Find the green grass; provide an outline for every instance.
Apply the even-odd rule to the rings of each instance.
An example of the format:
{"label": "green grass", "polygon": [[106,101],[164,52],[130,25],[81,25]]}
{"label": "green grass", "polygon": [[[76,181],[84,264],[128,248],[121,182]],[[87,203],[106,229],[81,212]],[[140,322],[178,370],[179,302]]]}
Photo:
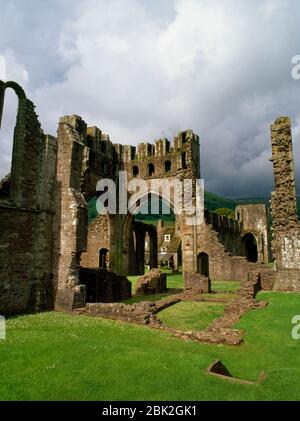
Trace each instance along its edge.
{"label": "green grass", "polygon": [[201,302],[191,302],[183,301],[160,312],[158,316],[161,321],[166,325],[173,328],[184,331],[192,330],[197,331],[201,330],[208,326],[213,320],[220,317],[224,311],[224,304]]}
{"label": "green grass", "polygon": [[[211,345],[175,339],[169,333],[144,327],[84,316],[73,316],[53,312],[34,315],[28,315],[7,319],[7,339],[0,342],[0,399],[5,400],[156,400],[299,400],[300,364],[300,340],[296,341],[291,338],[291,319],[293,315],[300,314],[300,296],[294,293],[259,293],[259,299],[266,299],[270,302],[268,307],[251,311],[242,318],[236,327],[246,329],[245,342],[239,347],[232,347],[221,345]],[[261,370],[265,370],[268,376],[262,385],[256,386],[236,384],[212,377],[205,373],[205,368],[216,359],[221,359],[234,376],[254,381]]]}
{"label": "green grass", "polygon": [[236,281],[212,281],[211,286],[212,291],[217,291],[215,292],[222,291],[234,291],[238,290],[240,286],[240,282]]}
{"label": "green grass", "polygon": [[123,301],[122,302],[126,304],[131,304],[138,303],[143,301],[147,301],[154,302],[164,299],[178,293],[178,290],[168,290],[168,291],[164,293],[160,293],[145,295],[134,295],[130,298]]}
{"label": "green grass", "polygon": [[238,296],[238,294],[230,293],[212,293],[214,294],[208,293],[203,293],[199,295],[199,298],[203,298],[211,300],[220,299],[236,299]]}

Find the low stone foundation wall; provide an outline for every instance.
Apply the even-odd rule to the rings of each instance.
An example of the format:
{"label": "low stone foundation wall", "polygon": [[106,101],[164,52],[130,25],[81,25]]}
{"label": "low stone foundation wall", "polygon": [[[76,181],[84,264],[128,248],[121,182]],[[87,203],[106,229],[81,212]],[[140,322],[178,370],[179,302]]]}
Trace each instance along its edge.
{"label": "low stone foundation wall", "polygon": [[261,269],[259,270],[260,274],[260,279],[261,289],[266,291],[270,291],[274,289],[277,273],[275,270],[271,269]]}
{"label": "low stone foundation wall", "polygon": [[155,268],[150,270],[150,272],[140,277],[137,282],[136,289],[136,294],[139,295],[158,293],[167,291],[167,281],[166,274]]}
{"label": "low stone foundation wall", "polygon": [[[260,270],[255,270],[248,273],[246,281],[241,284],[240,288],[237,292],[237,299],[223,301],[226,303],[223,316],[215,320],[202,331],[181,331],[164,325],[156,315],[160,311],[182,300],[199,300],[199,292],[195,293],[193,289],[188,289],[183,293],[155,302],[148,302],[146,301],[130,305],[126,305],[122,303],[107,304],[101,303],[88,303],[86,306],[86,314],[120,320],[127,322],[142,324],[168,331],[176,337],[186,340],[190,339],[196,341],[217,344],[238,345],[243,341],[244,331],[232,327],[244,314],[253,309],[265,307],[268,302],[255,300],[255,296],[262,288],[262,279],[266,289],[267,285],[272,285],[273,275],[273,270],[266,271],[262,274]],[[206,292],[208,289],[209,279],[200,275],[194,278],[192,276],[192,281],[201,279],[206,282]]]}
{"label": "low stone foundation wall", "polygon": [[131,297],[131,282],[124,276],[119,275],[109,270],[101,269],[80,268],[80,283],[86,286],[86,302],[103,302],[105,303],[121,301]]}
{"label": "low stone foundation wall", "polygon": [[223,316],[215,320],[205,329],[199,332],[195,332],[191,331],[187,332],[176,331],[174,336],[184,339],[191,339],[203,342],[216,343],[223,343],[229,345],[238,345],[242,342],[244,333],[242,330],[232,328],[233,325],[238,322],[243,315],[252,309],[265,307],[268,303],[264,301],[256,301],[255,298],[256,294],[262,289],[261,284],[260,271],[256,270],[248,273],[248,279],[241,284],[240,288],[237,292],[238,298],[228,303],[225,307]]}
{"label": "low stone foundation wall", "polygon": [[155,316],[158,312],[174,304],[178,303],[180,299],[171,297],[165,300],[161,300],[158,302],[154,302],[144,301],[139,303],[135,303],[131,305],[120,303],[113,303],[109,304],[101,303],[87,303],[86,308],[86,313],[95,316],[99,316],[111,319],[120,320],[133,323],[159,325],[162,323]]}
{"label": "low stone foundation wall", "polygon": [[191,290],[195,293],[210,293],[211,291],[211,282],[209,278],[198,273],[191,273],[185,272],[184,275],[184,281],[185,289],[187,290]]}
{"label": "low stone foundation wall", "polygon": [[300,292],[300,270],[298,269],[280,269],[274,273],[276,273],[276,279],[274,287],[274,290],[279,291],[287,291]]}

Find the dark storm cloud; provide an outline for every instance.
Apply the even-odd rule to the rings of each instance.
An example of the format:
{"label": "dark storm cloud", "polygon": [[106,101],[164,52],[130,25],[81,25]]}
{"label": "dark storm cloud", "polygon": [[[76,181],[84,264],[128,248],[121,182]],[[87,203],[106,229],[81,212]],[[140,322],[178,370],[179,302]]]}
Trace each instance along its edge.
{"label": "dark storm cloud", "polygon": [[7,2],[1,1],[0,54],[10,57],[7,70],[9,77],[20,78],[37,107],[43,127],[48,132],[55,133],[59,115],[78,113],[91,125],[97,125],[111,136],[113,142],[132,143],[151,141],[162,136],[171,137],[179,130],[191,128],[200,135],[202,174],[210,191],[230,196],[247,196],[268,195],[273,186],[270,147],[269,126],[279,115],[290,115],[293,122],[294,146],[298,179],[300,174],[297,158],[300,154],[299,134],[300,112],[300,82],[291,78],[291,58],[300,52],[300,4],[297,0],[247,1],[242,0],[212,1],[191,0],[165,1],[112,0],[58,1],[41,2],[32,0]]}

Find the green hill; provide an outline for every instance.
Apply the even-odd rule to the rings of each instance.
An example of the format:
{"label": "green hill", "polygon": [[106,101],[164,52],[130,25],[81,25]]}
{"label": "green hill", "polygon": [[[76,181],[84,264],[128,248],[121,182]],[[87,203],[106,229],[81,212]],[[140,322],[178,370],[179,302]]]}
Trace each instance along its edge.
{"label": "green hill", "polygon": [[207,209],[210,211],[215,211],[216,209],[223,208],[227,208],[229,209],[234,210],[236,206],[236,202],[232,199],[228,199],[221,196],[216,195],[212,193],[205,191],[204,202],[206,210]]}

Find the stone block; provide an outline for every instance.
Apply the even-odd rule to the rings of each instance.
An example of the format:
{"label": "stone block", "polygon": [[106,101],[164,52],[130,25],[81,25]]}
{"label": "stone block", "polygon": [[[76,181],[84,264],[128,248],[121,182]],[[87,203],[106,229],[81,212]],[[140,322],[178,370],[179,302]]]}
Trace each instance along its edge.
{"label": "stone block", "polygon": [[185,272],[184,276],[185,288],[186,289],[190,289],[198,293],[210,293],[211,291],[211,283],[210,278],[195,272],[191,273]]}
{"label": "stone block", "polygon": [[167,285],[166,274],[162,272],[158,269],[151,269],[150,272],[144,275],[138,279],[136,287],[136,294],[150,294],[162,292],[166,292],[167,290]]}

